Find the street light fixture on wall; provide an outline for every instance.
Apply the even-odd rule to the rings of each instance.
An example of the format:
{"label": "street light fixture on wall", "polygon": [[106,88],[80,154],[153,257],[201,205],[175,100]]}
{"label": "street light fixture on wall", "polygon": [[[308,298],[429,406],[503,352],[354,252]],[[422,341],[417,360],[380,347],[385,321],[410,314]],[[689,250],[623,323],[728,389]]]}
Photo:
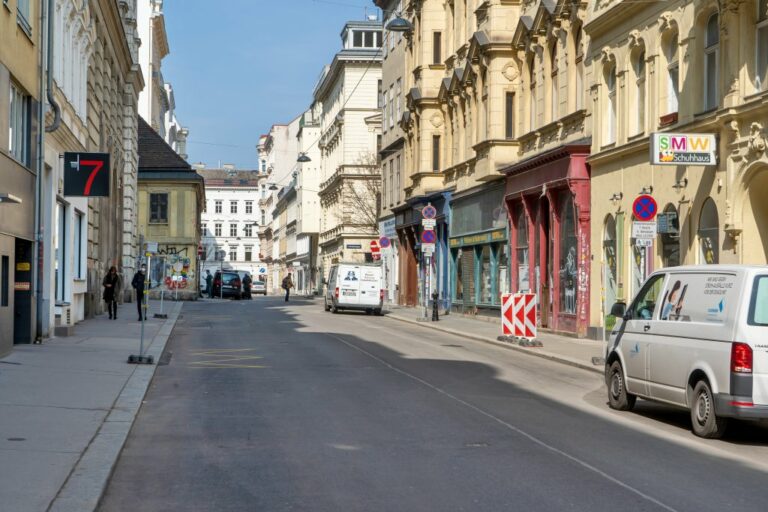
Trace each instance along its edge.
{"label": "street light fixture on wall", "polygon": [[386,30],[393,32],[401,32],[399,33],[411,32],[413,29],[413,25],[407,20],[403,18],[398,14],[395,18],[386,25]]}
{"label": "street light fixture on wall", "polygon": [[20,204],[23,202],[22,199],[9,193],[0,193],[0,203],[16,204]]}
{"label": "street light fixture on wall", "polygon": [[297,160],[298,163],[306,163],[311,162],[311,158],[306,155],[306,153],[302,152],[300,152],[298,157]]}

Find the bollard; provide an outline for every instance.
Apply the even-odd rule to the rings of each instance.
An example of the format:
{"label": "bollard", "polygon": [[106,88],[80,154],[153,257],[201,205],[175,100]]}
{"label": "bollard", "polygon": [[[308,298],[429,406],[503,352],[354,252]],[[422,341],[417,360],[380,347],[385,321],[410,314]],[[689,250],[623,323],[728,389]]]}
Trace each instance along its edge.
{"label": "bollard", "polygon": [[432,294],[433,303],[432,308],[432,321],[439,321],[438,303],[438,299],[439,295],[436,289]]}

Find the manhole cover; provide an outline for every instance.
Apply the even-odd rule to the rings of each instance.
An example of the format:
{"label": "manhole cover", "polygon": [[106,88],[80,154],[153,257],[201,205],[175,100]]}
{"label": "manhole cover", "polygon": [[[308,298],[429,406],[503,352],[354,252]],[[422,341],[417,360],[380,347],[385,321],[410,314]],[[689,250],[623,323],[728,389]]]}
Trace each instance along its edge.
{"label": "manhole cover", "polygon": [[10,437],[12,438],[7,438],[7,441],[16,441],[14,442],[22,441],[26,441],[26,438],[18,437]]}

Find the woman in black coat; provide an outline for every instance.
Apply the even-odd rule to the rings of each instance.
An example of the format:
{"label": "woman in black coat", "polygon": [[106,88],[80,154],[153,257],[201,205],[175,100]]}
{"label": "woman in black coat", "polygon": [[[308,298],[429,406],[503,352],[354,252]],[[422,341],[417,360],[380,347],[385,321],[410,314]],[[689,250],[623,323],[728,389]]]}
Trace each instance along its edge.
{"label": "woman in black coat", "polygon": [[115,266],[111,266],[108,273],[103,280],[103,300],[107,303],[107,307],[109,312],[109,319],[117,319],[117,308],[116,295],[119,282],[119,277]]}

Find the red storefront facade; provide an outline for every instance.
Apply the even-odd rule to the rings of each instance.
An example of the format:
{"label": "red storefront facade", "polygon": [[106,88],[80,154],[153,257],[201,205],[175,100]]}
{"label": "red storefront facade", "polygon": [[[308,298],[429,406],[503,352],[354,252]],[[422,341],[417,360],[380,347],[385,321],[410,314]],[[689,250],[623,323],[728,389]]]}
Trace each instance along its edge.
{"label": "red storefront facade", "polygon": [[506,175],[505,202],[510,224],[511,290],[535,292],[539,300],[539,328],[576,335],[580,337],[586,336],[589,322],[590,250],[590,171],[586,162],[590,149],[589,142],[561,146],[501,170]]}

